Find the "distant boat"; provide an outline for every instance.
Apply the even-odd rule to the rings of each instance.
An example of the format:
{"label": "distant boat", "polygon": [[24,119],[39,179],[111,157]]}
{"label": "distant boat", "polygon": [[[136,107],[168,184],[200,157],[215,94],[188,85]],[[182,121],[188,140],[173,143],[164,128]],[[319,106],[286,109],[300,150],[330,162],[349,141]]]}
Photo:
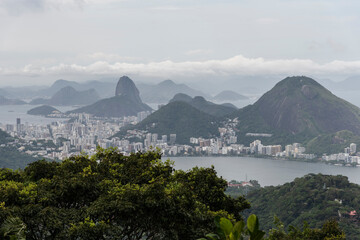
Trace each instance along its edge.
{"label": "distant boat", "polygon": [[8,112],[15,112],[13,110],[9,110]]}

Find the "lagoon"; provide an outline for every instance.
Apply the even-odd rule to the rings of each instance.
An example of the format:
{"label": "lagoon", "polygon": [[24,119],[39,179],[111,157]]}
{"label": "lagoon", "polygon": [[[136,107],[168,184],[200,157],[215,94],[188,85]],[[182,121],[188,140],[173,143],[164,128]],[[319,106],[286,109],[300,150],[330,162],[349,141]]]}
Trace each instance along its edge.
{"label": "lagoon", "polygon": [[258,180],[261,186],[278,185],[293,181],[295,178],[303,176],[310,173],[319,173],[333,175],[343,175],[348,177],[350,182],[360,184],[360,167],[351,167],[337,166],[318,162],[314,163],[295,161],[272,159],[267,159],[251,157],[171,157],[169,158],[175,162],[175,169],[188,170],[195,166],[204,167],[209,167],[213,164],[219,176],[221,176],[228,181],[233,180]]}

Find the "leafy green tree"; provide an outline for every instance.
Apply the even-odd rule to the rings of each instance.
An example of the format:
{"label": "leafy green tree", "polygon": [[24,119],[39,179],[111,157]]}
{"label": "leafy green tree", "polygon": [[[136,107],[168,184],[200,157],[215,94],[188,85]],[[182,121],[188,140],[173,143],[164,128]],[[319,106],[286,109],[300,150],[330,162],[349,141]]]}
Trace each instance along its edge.
{"label": "leafy green tree", "polygon": [[335,219],[346,234],[347,239],[358,239],[360,235],[359,219],[359,215],[351,217],[349,213],[355,210],[358,214],[360,211],[360,204],[359,200],[360,192],[360,186],[349,182],[348,178],[344,176],[334,176],[318,174],[308,174],[289,183],[277,186],[272,186],[266,187],[250,192],[246,197],[251,204],[251,210],[244,212],[244,215],[251,214],[256,214],[261,220],[261,227],[265,230],[270,230],[273,226],[273,218],[275,214],[282,221],[286,231],[290,225],[301,229],[305,220],[311,228],[321,228],[328,219]]}
{"label": "leafy green tree", "polygon": [[26,225],[22,222],[20,218],[16,217],[8,217],[4,222],[0,230],[1,234],[5,239],[16,240],[24,240],[26,239],[25,236]]}
{"label": "leafy green tree", "polygon": [[220,216],[241,221],[240,213],[245,209],[249,208],[249,203],[242,197],[234,199],[224,194],[228,183],[223,179],[218,177],[214,168],[194,168],[188,171],[175,170],[170,160],[162,161],[160,152],[155,151],[135,153],[125,157],[114,149],[98,149],[96,155],[90,157],[83,155],[72,157],[60,163],[56,162],[38,161],[31,164],[23,170],[14,171],[6,169],[0,169],[0,225],[6,226],[8,218],[14,217],[26,226],[23,231],[27,239],[160,239],[195,239],[215,230],[213,220],[215,216]]}
{"label": "leafy green tree", "polygon": [[276,224],[276,228],[271,229],[269,232],[268,240],[300,240],[304,239],[311,240],[345,240],[345,234],[340,228],[337,221],[331,220],[326,221],[320,229],[319,228],[311,229],[307,223],[305,222],[302,230],[293,226],[289,226],[288,234],[284,229],[284,225],[276,216],[274,222]]}
{"label": "leafy green tree", "polygon": [[261,231],[259,228],[259,223],[258,219],[255,215],[250,215],[247,221],[246,227],[243,220],[239,221],[234,224],[227,218],[217,216],[215,219],[215,224],[217,227],[217,234],[211,233],[206,235],[207,238],[202,238],[198,240],[241,240],[247,239],[252,240],[260,240],[264,239],[265,232]]}

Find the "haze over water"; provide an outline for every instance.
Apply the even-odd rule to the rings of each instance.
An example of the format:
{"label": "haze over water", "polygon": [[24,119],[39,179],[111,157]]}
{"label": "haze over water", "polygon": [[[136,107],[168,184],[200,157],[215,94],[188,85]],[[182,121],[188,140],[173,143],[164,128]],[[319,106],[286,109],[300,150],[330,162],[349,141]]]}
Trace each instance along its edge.
{"label": "haze over water", "polygon": [[[66,119],[54,118],[47,118],[42,116],[38,116],[32,115],[27,114],[27,111],[38,106],[39,105],[6,105],[4,106],[0,106],[0,123],[3,124],[15,124],[16,120],[16,118],[20,118],[22,123],[41,124],[48,124],[52,122],[60,121]],[[64,112],[70,110],[75,108],[71,106],[57,106],[56,108],[60,111]]]}
{"label": "haze over water", "polygon": [[[170,157],[171,160],[175,161],[175,169],[188,170],[195,166],[204,167],[209,167],[213,164],[219,176],[221,176],[228,181],[233,180],[247,180],[258,180],[262,187],[263,186],[278,185],[293,181],[295,178],[303,176],[310,173],[319,173],[331,175],[343,175],[348,177],[350,182],[360,184],[360,168],[354,167],[347,167],[330,165],[322,163],[313,163],[294,161],[256,158],[250,157]],[[167,159],[167,157],[163,157],[163,159]]]}

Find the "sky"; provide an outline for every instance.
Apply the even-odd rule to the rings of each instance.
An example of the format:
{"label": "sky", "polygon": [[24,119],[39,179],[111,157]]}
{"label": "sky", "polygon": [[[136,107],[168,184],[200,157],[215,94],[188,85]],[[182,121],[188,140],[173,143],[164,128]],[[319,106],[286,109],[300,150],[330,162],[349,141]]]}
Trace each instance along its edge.
{"label": "sky", "polygon": [[109,79],[126,75],[145,82],[158,82],[165,79],[172,79],[178,82],[197,82],[206,83],[206,79],[211,79],[220,85],[223,79],[233,79],[279,77],[298,75],[305,75],[324,79],[341,80],[351,76],[360,75],[360,1],[354,0],[191,0],[0,0],[0,86],[41,85],[51,85],[57,78],[79,81],[98,79]]}

